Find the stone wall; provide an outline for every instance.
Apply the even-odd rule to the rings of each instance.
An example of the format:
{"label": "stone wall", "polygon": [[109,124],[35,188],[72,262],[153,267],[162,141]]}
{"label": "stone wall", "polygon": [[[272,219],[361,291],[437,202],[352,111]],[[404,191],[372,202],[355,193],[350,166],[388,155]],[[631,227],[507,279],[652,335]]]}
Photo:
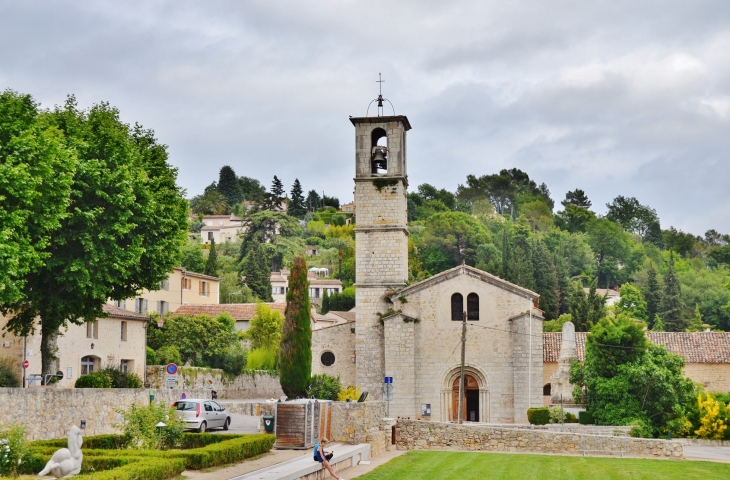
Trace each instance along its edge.
{"label": "stone wall", "polygon": [[[333,376],[339,375],[342,387],[355,386],[355,365],[352,361],[352,356],[355,352],[355,322],[348,322],[315,330],[312,333],[312,374],[327,374]],[[329,351],[335,355],[335,363],[329,367],[322,364],[321,357],[323,353]]]}
{"label": "stone wall", "polygon": [[395,419],[384,418],[386,413],[386,403],[381,400],[361,403],[353,402],[333,402],[330,440],[351,444],[368,443],[371,447],[371,456],[375,457],[384,452],[391,449],[391,428],[395,423]]}
{"label": "stone wall", "polygon": [[[277,375],[262,371],[251,374],[246,373],[235,377],[228,376],[220,369],[189,367],[181,367],[179,370],[177,388],[185,391],[190,390],[205,390],[208,380],[212,380],[214,388],[217,392],[219,399],[260,399],[279,398],[284,395]],[[147,366],[147,380],[151,388],[163,390],[165,386],[165,366]]]}
{"label": "stone wall", "polygon": [[693,381],[702,384],[707,392],[726,392],[730,391],[730,364],[711,364],[687,363],[684,368],[684,373]]}
{"label": "stone wall", "polygon": [[683,447],[681,443],[674,441],[553,432],[538,430],[505,428],[476,425],[461,425],[398,419],[397,424],[397,450],[457,450],[561,454],[618,455],[633,457],[679,459],[683,458]]}
{"label": "stone wall", "polygon": [[[74,425],[80,426],[82,420],[86,420],[86,429],[81,432],[85,435],[120,433],[113,425],[121,421],[121,416],[116,410],[125,410],[133,403],[144,405],[149,404],[149,389],[71,389],[49,388],[0,388],[0,424],[17,423],[25,426],[29,440],[61,438],[66,436],[69,428]],[[182,391],[178,390],[155,390],[156,401],[169,404],[180,398]],[[205,396],[208,392],[202,391],[190,390],[185,392],[189,398]]]}

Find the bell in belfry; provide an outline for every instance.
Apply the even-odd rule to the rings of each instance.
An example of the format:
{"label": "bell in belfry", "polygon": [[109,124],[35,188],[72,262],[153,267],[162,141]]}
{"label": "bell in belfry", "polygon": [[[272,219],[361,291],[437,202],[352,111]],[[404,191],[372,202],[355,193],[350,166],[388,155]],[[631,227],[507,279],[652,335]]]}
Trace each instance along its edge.
{"label": "bell in belfry", "polygon": [[381,173],[381,171],[387,172],[387,147],[381,146],[374,146],[372,152],[372,173]]}

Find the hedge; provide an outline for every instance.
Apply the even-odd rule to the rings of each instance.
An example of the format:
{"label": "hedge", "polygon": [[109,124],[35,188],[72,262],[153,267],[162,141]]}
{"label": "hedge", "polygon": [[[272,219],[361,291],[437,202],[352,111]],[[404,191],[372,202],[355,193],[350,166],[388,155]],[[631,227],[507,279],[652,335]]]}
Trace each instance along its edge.
{"label": "hedge", "polygon": [[591,413],[587,411],[579,411],[578,417],[578,421],[579,423],[584,425],[593,424],[595,423],[593,417],[592,413]]}
{"label": "hedge", "polygon": [[549,410],[546,406],[542,408],[531,408],[527,410],[527,415],[529,423],[535,425],[543,425],[548,424],[550,420]]}
{"label": "hedge", "polygon": [[[163,480],[171,478],[177,478],[186,468],[184,459],[178,458],[162,458],[148,457],[111,470],[95,472],[76,476],[75,479],[112,480]],[[83,461],[87,461],[86,456]]]}

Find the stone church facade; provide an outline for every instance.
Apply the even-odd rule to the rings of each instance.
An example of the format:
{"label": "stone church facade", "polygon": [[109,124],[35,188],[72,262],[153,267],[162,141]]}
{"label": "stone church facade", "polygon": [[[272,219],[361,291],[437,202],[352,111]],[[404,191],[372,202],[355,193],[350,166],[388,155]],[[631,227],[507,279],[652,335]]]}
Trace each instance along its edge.
{"label": "stone church facade", "polygon": [[462,317],[467,317],[463,419],[477,422],[526,422],[527,407],[542,405],[543,360],[542,313],[537,307],[539,298],[537,294],[470,266],[462,265],[408,286],[408,261],[406,132],[411,128],[406,116],[350,118],[356,130],[356,157],[355,202],[358,206],[356,229],[356,298],[355,321],[313,331],[313,373],[325,373],[351,379],[374,399],[383,399],[383,377],[393,377],[393,397],[389,405],[389,415],[440,421],[455,421],[458,414],[458,386],[461,358]]}

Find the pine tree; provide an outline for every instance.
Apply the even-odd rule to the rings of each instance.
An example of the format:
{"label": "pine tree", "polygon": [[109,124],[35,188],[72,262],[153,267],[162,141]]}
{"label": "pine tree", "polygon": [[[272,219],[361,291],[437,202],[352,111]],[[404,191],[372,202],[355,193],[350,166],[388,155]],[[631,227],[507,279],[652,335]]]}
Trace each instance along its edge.
{"label": "pine tree", "polygon": [[542,241],[538,240],[533,243],[533,254],[534,280],[535,292],[540,294],[540,307],[545,313],[546,320],[551,320],[559,317],[559,311],[558,298],[559,296],[557,272],[549,251]]}
{"label": "pine tree", "polygon": [[512,264],[510,269],[513,278],[511,281],[524,288],[535,290],[533,274],[534,271],[532,247],[529,241],[529,236],[530,232],[528,227],[523,227],[519,228],[514,237],[513,247]]}
{"label": "pine tree", "polygon": [[297,256],[294,260],[289,279],[289,290],[286,296],[287,303],[282,340],[278,354],[279,376],[282,389],[289,398],[302,397],[306,395],[306,391],[311,378],[312,356],[312,337],[310,313],[310,301],[308,292],[309,284],[307,277],[307,271],[306,262],[303,256]]}
{"label": "pine tree", "polygon": [[217,254],[215,246],[215,240],[211,238],[211,245],[208,257],[205,266],[203,274],[218,277],[218,267]]}
{"label": "pine tree", "polygon": [[698,304],[696,304],[693,318],[691,320],[689,325],[686,330],[688,332],[700,332],[704,331],[708,326],[705,325],[702,320],[702,316]]}
{"label": "pine tree", "polygon": [[597,278],[591,283],[588,294],[585,293],[582,286],[579,282],[574,283],[570,304],[570,313],[577,332],[587,332],[606,315],[606,310],[605,306],[606,296],[601,295],[596,292],[597,282]]}
{"label": "pine tree", "polygon": [[502,270],[501,277],[505,280],[512,282],[515,282],[511,271],[512,263],[512,253],[511,236],[506,225],[502,231],[502,243],[501,247],[502,255]]}
{"label": "pine tree", "polygon": [[687,325],[682,316],[681,288],[676,273],[674,263],[673,252],[670,251],[670,256],[667,273],[665,277],[665,284],[663,300],[661,306],[662,317],[667,331],[684,331]]}
{"label": "pine tree", "polygon": [[651,262],[647,271],[647,284],[644,295],[647,305],[647,312],[649,329],[653,327],[655,321],[655,317],[659,310],[662,301],[662,294],[657,271],[654,266]]}
{"label": "pine tree", "polygon": [[664,324],[663,320],[659,314],[656,314],[654,318],[654,323],[651,329],[651,331],[658,332],[663,332],[665,331]]}
{"label": "pine tree", "polygon": [[243,261],[242,266],[241,273],[245,278],[245,283],[259,300],[266,302],[272,302],[272,288],[270,278],[271,270],[270,272],[269,261],[263,249],[259,243],[253,243],[250,247],[246,256]]}
{"label": "pine tree", "polygon": [[322,316],[330,311],[330,297],[327,289],[325,289],[322,301],[321,312]]}
{"label": "pine tree", "polygon": [[231,208],[243,201],[243,193],[237,177],[233,169],[230,166],[226,165],[219,170],[219,180],[217,185],[217,189],[225,198],[228,204]]}
{"label": "pine tree", "polygon": [[287,212],[291,216],[301,219],[308,211],[303,194],[303,190],[299,180],[296,178],[290,192],[291,196]]}
{"label": "pine tree", "polygon": [[272,182],[272,186],[270,191],[267,195],[267,201],[266,206],[268,210],[278,211],[282,211],[282,203],[284,196],[285,191],[282,183],[280,179],[275,175]]}

